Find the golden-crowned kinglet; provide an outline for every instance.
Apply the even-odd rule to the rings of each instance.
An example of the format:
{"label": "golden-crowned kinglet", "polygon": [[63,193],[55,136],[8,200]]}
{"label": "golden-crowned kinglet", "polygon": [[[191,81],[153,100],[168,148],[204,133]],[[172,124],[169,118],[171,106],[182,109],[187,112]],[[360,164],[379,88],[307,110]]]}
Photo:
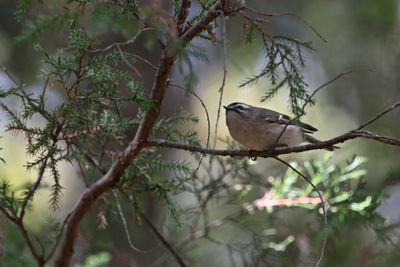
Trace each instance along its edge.
{"label": "golden-crowned kinglet", "polygon": [[[274,145],[279,146],[286,146],[291,147],[304,142],[311,143],[317,143],[321,141],[309,135],[318,130],[309,124],[300,122],[294,123],[288,116],[272,110],[261,108],[238,102],[234,102],[229,105],[224,107],[226,111],[226,123],[232,137],[241,144],[253,150],[264,151],[272,148]],[[334,147],[328,148],[328,150],[334,150]]]}

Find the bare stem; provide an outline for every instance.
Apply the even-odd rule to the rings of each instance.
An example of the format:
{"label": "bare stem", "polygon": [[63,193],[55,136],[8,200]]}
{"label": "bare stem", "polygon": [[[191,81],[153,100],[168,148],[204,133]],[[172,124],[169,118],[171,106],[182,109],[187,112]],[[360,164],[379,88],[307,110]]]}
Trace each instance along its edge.
{"label": "bare stem", "polygon": [[324,257],[324,254],[328,236],[328,222],[326,209],[325,204],[325,202],[321,193],[312,182],[312,181],[298,170],[285,161],[277,157],[273,158],[282,163],[291,169],[311,185],[315,192],[317,192],[317,193],[322,205],[322,209],[324,220],[324,237],[319,258],[316,264],[316,267],[319,267]]}
{"label": "bare stem", "polygon": [[216,122],[215,126],[214,135],[213,148],[215,148],[217,139],[218,127],[220,117],[222,102],[225,84],[226,80],[227,72],[227,46],[226,29],[225,18],[223,15],[221,18],[221,29],[222,39],[223,59],[223,74],[222,81],[221,85],[219,89],[219,98],[217,114]]}
{"label": "bare stem", "polygon": [[377,120],[384,115],[389,112],[399,107],[400,105],[400,101],[398,101],[391,106],[387,108],[372,118],[367,121],[357,128],[357,130],[362,130],[360,129],[364,128],[370,124]]}
{"label": "bare stem", "polygon": [[156,227],[147,216],[143,213],[141,213],[141,217],[149,226],[153,232],[157,237],[163,244],[174,257],[181,267],[185,267],[187,266],[185,263],[183,259],[179,254],[173,247],[166,239],[158,230]]}

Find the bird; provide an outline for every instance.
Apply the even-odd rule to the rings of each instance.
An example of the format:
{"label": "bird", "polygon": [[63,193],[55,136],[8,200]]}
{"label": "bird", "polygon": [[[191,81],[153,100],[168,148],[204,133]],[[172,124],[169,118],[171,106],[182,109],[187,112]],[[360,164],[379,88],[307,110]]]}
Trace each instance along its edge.
{"label": "bird", "polygon": [[[226,111],[226,123],[232,138],[242,145],[252,150],[261,151],[266,151],[278,146],[292,147],[302,143],[318,143],[321,141],[310,135],[318,130],[311,125],[298,121],[294,121],[288,116],[273,110],[262,108],[239,102],[234,102],[224,107]],[[338,147],[332,146],[325,149],[331,151]]]}

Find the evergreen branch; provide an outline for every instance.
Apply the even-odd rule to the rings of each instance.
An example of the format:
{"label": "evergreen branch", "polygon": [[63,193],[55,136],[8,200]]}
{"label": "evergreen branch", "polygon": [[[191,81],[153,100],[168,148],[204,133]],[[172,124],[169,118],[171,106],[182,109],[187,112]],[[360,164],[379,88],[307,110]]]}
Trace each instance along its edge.
{"label": "evergreen branch", "polygon": [[34,184],[31,188],[29,188],[25,196],[24,195],[24,199],[20,209],[20,213],[18,217],[19,220],[23,220],[26,212],[26,210],[32,200],[32,199],[34,195],[37,191],[42,182],[44,174],[45,169],[46,169],[48,158],[46,158],[42,163],[39,169],[38,176],[35,183]]}
{"label": "evergreen branch", "polygon": [[74,245],[78,236],[80,224],[83,218],[91,207],[94,201],[106,191],[116,184],[130,163],[137,155],[142,148],[142,143],[147,139],[154,124],[158,116],[167,84],[168,79],[171,72],[175,57],[174,55],[170,55],[167,51],[164,51],[158,70],[150,99],[157,105],[147,111],[132,141],[122,153],[118,157],[106,174],[100,179],[83,192],[76,206],[72,212],[70,220],[68,224],[64,241],[56,261],[56,266],[61,267],[68,267],[74,251]]}
{"label": "evergreen branch", "polygon": [[[159,65],[154,82],[150,99],[155,106],[150,108],[145,114],[133,139],[121,154],[120,153],[106,174],[83,192],[74,209],[71,213],[71,217],[68,223],[65,236],[58,256],[56,262],[56,267],[66,267],[70,265],[71,258],[74,252],[74,246],[79,233],[80,225],[82,220],[91,207],[95,200],[117,183],[124,172],[131,162],[139,153],[150,134],[151,130],[157,119],[160,111],[168,81],[176,56],[176,52],[170,45],[165,46]],[[181,39],[185,45],[202,32],[207,29],[208,25],[220,15],[219,9],[219,5],[215,4],[204,16],[201,20],[187,30]]]}

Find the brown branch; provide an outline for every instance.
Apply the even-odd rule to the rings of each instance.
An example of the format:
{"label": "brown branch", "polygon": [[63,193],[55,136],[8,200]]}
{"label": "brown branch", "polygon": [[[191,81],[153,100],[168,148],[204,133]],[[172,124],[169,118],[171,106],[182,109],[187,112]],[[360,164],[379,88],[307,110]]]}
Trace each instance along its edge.
{"label": "brown branch", "polygon": [[17,223],[16,224],[18,227],[23,236],[24,239],[32,255],[36,261],[39,267],[40,266],[44,266],[45,262],[44,257],[44,255],[40,255],[36,248],[35,247],[27,231],[23,222],[23,219],[19,218]]}
{"label": "brown branch", "polygon": [[177,24],[176,22],[179,35],[180,33],[181,35],[184,30],[183,29],[184,23],[189,13],[189,9],[191,5],[191,1],[189,0],[182,0],[181,3],[178,16],[177,19]]}
{"label": "brown branch", "polygon": [[124,151],[118,157],[106,174],[100,179],[83,192],[76,206],[72,212],[71,217],[66,230],[65,239],[63,243],[59,254],[56,261],[56,266],[63,267],[69,266],[71,258],[74,252],[74,245],[78,235],[80,223],[94,202],[98,197],[117,183],[119,179],[134,157],[138,154],[142,147],[142,142],[148,138],[152,127],[156,120],[159,114],[167,83],[168,78],[171,72],[172,66],[175,58],[164,51],[150,98],[156,106],[146,113],[144,118],[139,126],[134,138]]}
{"label": "brown branch", "polygon": [[314,150],[325,149],[352,139],[359,138],[364,138],[395,146],[400,146],[400,139],[384,136],[377,135],[369,131],[353,130],[328,140],[317,143],[301,145],[293,147],[277,147],[270,151],[239,150],[226,149],[228,150],[220,149],[209,149],[197,146],[190,145],[167,141],[168,140],[149,140],[142,145],[149,147],[154,146],[171,148],[195,152],[203,153],[211,155],[228,156],[253,157],[260,157],[267,158],[285,154],[296,153]]}
{"label": "brown branch", "polygon": [[218,0],[217,2],[198,22],[187,30],[182,36],[182,40],[185,44],[189,42],[194,38],[204,31],[212,21],[222,14],[220,8],[220,4]]}
{"label": "brown branch", "polygon": [[[130,163],[143,147],[158,116],[172,69],[176,55],[176,51],[171,47],[167,46],[164,50],[152,89],[152,93],[150,99],[155,105],[152,109],[148,110],[139,126],[134,138],[122,153],[120,153],[116,160],[105,175],[83,192],[75,207],[71,213],[70,219],[67,225],[65,237],[58,256],[55,265],[59,267],[66,267],[70,265],[71,258],[74,252],[74,245],[79,233],[80,224],[86,214],[96,200],[100,196],[118,182],[121,176]],[[195,37],[206,29],[211,22],[221,14],[218,11],[219,5],[215,4],[210,10],[201,20],[190,28],[181,38],[184,45],[191,41]]]}

